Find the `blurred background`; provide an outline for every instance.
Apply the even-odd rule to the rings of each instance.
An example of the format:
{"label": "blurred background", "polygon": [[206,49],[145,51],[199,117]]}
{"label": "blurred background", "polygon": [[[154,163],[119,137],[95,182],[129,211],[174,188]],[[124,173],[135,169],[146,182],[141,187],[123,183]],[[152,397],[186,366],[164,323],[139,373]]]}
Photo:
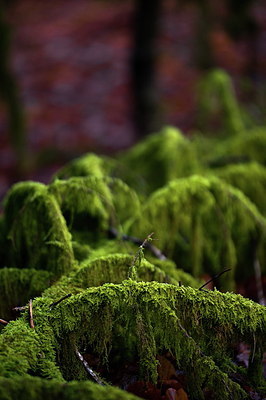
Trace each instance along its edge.
{"label": "blurred background", "polygon": [[22,179],[35,179],[46,182],[57,169],[69,160],[88,151],[109,154],[128,148],[149,133],[157,131],[166,124],[177,126],[188,135],[201,129],[198,116],[198,82],[207,71],[217,67],[222,68],[230,74],[240,104],[255,125],[265,125],[266,89],[266,0],[108,0],[55,0],[51,1],[31,0],[9,0],[1,3],[0,16],[0,199],[12,183]]}

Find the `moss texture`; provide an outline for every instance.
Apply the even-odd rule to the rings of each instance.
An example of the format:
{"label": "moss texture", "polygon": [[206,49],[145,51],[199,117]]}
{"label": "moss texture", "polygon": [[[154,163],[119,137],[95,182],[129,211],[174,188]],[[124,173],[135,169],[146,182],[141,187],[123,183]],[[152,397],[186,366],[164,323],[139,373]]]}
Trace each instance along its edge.
{"label": "moss texture", "polygon": [[188,139],[184,137],[180,131],[173,127],[165,127],[161,132],[150,136],[125,153],[120,159],[124,166],[124,172],[123,179],[143,194],[151,193],[154,190],[165,185],[169,181],[176,178],[190,175],[198,169],[198,164],[195,152]]}
{"label": "moss texture", "polygon": [[[159,240],[160,248],[181,267],[183,267],[197,277],[206,272],[213,274],[219,272],[225,268],[232,268],[231,275],[226,277],[224,284],[224,289],[233,289],[235,274],[242,275],[243,278],[253,274],[253,269],[254,253],[260,252],[257,247],[265,245],[265,233],[266,221],[256,208],[243,193],[215,177],[207,178],[195,175],[188,178],[179,179],[171,182],[163,188],[153,193],[144,205],[138,216],[132,219],[129,229],[130,233],[144,236],[146,232],[154,231]],[[265,266],[265,260],[261,259],[262,265]],[[238,274],[237,268],[242,269]]]}
{"label": "moss texture", "polygon": [[[83,348],[85,352],[92,348],[94,354],[99,357],[103,365],[108,362],[111,368],[113,361],[111,357],[114,351],[118,355],[120,362],[129,350],[139,359],[139,377],[148,381],[157,381],[157,362],[156,355],[167,349],[175,356],[178,366],[187,372],[191,399],[203,398],[202,390],[207,379],[209,389],[218,390],[216,399],[230,399],[233,394],[235,399],[245,398],[245,393],[228,375],[237,368],[231,363],[223,364],[224,356],[232,351],[232,344],[241,341],[253,345],[256,336],[256,354],[260,355],[265,348],[265,338],[266,316],[265,308],[234,294],[223,294],[217,291],[204,293],[191,288],[154,282],[148,283],[127,280],[120,284],[108,284],[98,287],[93,287],[71,297],[51,309],[48,294],[34,301],[33,306],[35,329],[31,329],[28,324],[26,313],[23,318],[8,325],[0,337],[1,341],[1,375],[10,378],[19,375],[37,375],[42,377],[62,379],[62,375],[67,380],[84,379],[84,371],[74,352],[75,347]],[[256,374],[256,381],[261,378]]]}
{"label": "moss texture", "polygon": [[114,387],[108,386],[104,387],[88,381],[84,382],[77,381],[60,383],[55,380],[46,380],[35,377],[28,377],[26,378],[15,378],[17,379],[0,378],[0,396],[1,400],[12,400],[16,399],[27,400],[45,400],[48,398],[51,400],[72,400],[76,399],[83,400],[136,400],[140,398]]}
{"label": "moss texture", "polygon": [[[204,138],[191,141],[175,128],[167,127],[158,134],[152,135],[114,160],[90,154],[73,161],[57,173],[49,185],[27,181],[14,185],[5,197],[3,214],[0,218],[0,318],[12,319],[14,306],[25,306],[19,318],[8,323],[0,332],[0,400],[57,398],[69,399],[133,399],[137,397],[110,386],[102,387],[91,382],[75,350],[97,361],[95,368],[105,382],[112,382],[110,371],[117,371],[126,363],[136,363],[136,380],[157,383],[159,356],[170,352],[178,368],[185,373],[189,400],[204,400],[206,391],[214,392],[216,400],[247,399],[248,395],[234,378],[239,375],[257,391],[264,387],[261,360],[265,349],[266,319],[265,307],[232,293],[199,290],[202,274],[214,275],[229,267],[231,271],[219,279],[219,289],[233,291],[236,283],[254,275],[253,264],[259,261],[262,275],[266,273],[265,234],[265,194],[266,128],[244,129],[241,114],[227,76],[219,70],[209,76],[205,91],[223,111],[224,121],[223,132],[229,135],[225,138]],[[240,370],[234,362],[234,349],[240,342],[246,343],[251,350],[248,368]],[[157,253],[145,244],[149,240],[163,252]],[[34,328],[30,326],[31,298]],[[206,113],[216,112],[206,104]]]}
{"label": "moss texture", "polygon": [[214,129],[219,129],[224,133],[228,135],[237,134],[244,131],[244,123],[240,108],[235,95],[231,79],[225,71],[218,69],[209,72],[203,77],[199,85],[198,95],[199,99],[199,123],[202,130],[209,132]]}

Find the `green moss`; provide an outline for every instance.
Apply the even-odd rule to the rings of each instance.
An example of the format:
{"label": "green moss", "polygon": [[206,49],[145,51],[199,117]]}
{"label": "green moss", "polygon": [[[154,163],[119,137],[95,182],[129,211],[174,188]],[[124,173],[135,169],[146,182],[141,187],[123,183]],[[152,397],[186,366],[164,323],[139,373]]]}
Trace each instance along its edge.
{"label": "green moss", "polygon": [[114,387],[108,386],[100,386],[94,383],[86,381],[82,382],[78,381],[66,382],[61,383],[55,380],[47,380],[35,377],[26,377],[13,379],[0,378],[0,396],[1,400],[18,400],[16,399],[25,400],[46,400],[47,398],[51,400],[58,400],[59,398],[63,400],[74,400],[76,399],[83,400],[136,400],[140,398]]}
{"label": "green moss", "polygon": [[199,85],[198,95],[199,99],[199,123],[202,130],[209,132],[220,130],[228,135],[242,133],[244,130],[244,125],[241,113],[234,91],[230,77],[225,71],[218,69],[210,72],[203,77]]}
{"label": "green moss", "polygon": [[[251,202],[238,190],[232,187],[215,177],[206,178],[199,176],[192,177],[175,180],[165,187],[153,193],[148,200],[137,217],[131,220],[130,233],[144,238],[147,232],[154,231],[159,241],[161,250],[176,262],[178,267],[182,267],[197,277],[206,272],[211,274],[219,272],[224,268],[241,268],[242,278],[252,275],[253,271],[249,269],[253,263],[254,251],[252,247],[259,239],[264,240],[265,220]],[[231,271],[231,275],[227,275],[224,289],[233,289],[235,273]],[[266,263],[261,259],[264,268]]]}
{"label": "green moss", "polygon": [[92,176],[93,177],[76,177],[65,181],[57,180],[49,186],[49,190],[55,197],[67,222],[68,228],[71,230],[76,238],[75,233],[84,233],[83,237],[87,237],[87,241],[97,241],[102,236],[106,236],[107,229],[111,226],[116,226],[123,222],[131,215],[137,212],[140,206],[138,197],[135,192],[124,183],[118,179],[112,178],[100,178]]}
{"label": "green moss", "polygon": [[5,198],[4,207],[4,228],[5,236],[8,240],[5,256],[5,262],[8,267],[26,268],[41,269],[53,272],[54,276],[59,276],[73,268],[75,262],[71,242],[71,236],[68,230],[64,219],[55,197],[50,193],[45,185],[39,183],[29,182],[17,183],[12,187]]}
{"label": "green moss", "polygon": [[163,186],[171,180],[180,177],[187,176],[194,172],[198,169],[198,164],[194,150],[189,140],[183,136],[180,131],[173,127],[166,127],[159,133],[151,135],[128,151],[121,157],[121,161],[124,167],[124,174],[122,178],[139,192],[143,194],[147,194],[160,187]]}
{"label": "green moss", "polygon": [[[9,324],[0,337],[1,363],[0,375],[8,377],[29,374],[61,378],[55,361],[60,359],[60,367],[64,377],[69,380],[84,378],[83,367],[74,354],[74,347],[83,348],[85,352],[93,348],[93,354],[100,357],[102,365],[107,361],[112,368],[112,352],[118,354],[122,360],[125,352],[130,347],[137,355],[140,364],[139,373],[140,379],[156,381],[157,373],[156,354],[168,350],[175,356],[178,366],[187,372],[191,398],[196,400],[195,391],[200,394],[205,381],[212,390],[222,387],[217,393],[217,399],[228,399],[234,394],[234,399],[243,399],[243,392],[239,386],[230,379],[224,365],[220,366],[222,355],[230,352],[234,343],[240,340],[252,345],[255,336],[257,340],[258,354],[265,349],[266,312],[264,307],[245,299],[238,295],[220,293],[216,291],[205,293],[189,288],[154,282],[150,283],[136,282],[129,280],[117,285],[109,284],[88,289],[59,303],[56,307],[49,308],[50,300],[47,295],[33,302],[33,309],[35,329],[31,329],[27,323],[27,318]],[[192,384],[192,377],[196,378]],[[57,358],[54,350],[57,349]]]}
{"label": "green moss", "polygon": [[61,179],[65,180],[74,177],[83,177],[94,176],[98,178],[102,178],[108,175],[109,171],[110,173],[112,163],[114,163],[114,160],[109,159],[106,157],[101,157],[97,155],[92,153],[88,153],[81,157],[73,160],[64,167],[57,172],[54,177],[53,180],[57,179]]}
{"label": "green moss", "polygon": [[213,138],[215,139],[205,138],[202,136],[198,136],[194,138],[193,146],[194,146],[200,160],[203,165],[213,168],[222,167],[231,164],[255,162],[266,165],[266,131],[264,126],[259,128],[255,128],[229,138],[221,139]]}
{"label": "green moss", "polygon": [[266,167],[254,162],[243,164],[231,165],[212,171],[216,175],[231,185],[236,187],[242,191],[257,207],[260,212],[265,216],[266,214],[266,206],[265,202],[266,194]]}
{"label": "green moss", "polygon": [[47,271],[45,271],[30,269],[2,268],[4,269],[0,269],[0,317],[9,320],[12,316],[12,309],[13,307],[25,305],[30,299],[40,295],[44,290],[50,286],[53,274]]}

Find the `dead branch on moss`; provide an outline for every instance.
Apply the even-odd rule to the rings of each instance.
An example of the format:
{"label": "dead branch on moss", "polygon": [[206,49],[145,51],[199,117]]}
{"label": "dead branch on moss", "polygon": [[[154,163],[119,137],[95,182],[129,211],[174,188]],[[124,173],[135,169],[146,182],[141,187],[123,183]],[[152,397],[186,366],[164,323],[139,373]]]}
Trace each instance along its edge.
{"label": "dead branch on moss", "polygon": [[105,384],[99,377],[90,367],[87,362],[83,357],[76,347],[75,350],[77,356],[82,363],[84,368],[89,375],[94,381],[100,385],[104,386]]}
{"label": "dead branch on moss", "polygon": [[145,247],[150,250],[153,255],[157,258],[161,260],[166,260],[167,258],[158,248],[150,243],[151,242],[146,241],[143,242],[141,239],[131,236],[124,234],[119,234],[119,233],[115,228],[111,228],[110,227],[109,232],[113,237],[122,239],[124,241],[129,241],[138,245]]}
{"label": "dead branch on moss", "polygon": [[29,304],[29,308],[30,322],[30,326],[33,330],[34,329],[34,325],[33,314],[32,303],[32,299],[30,299]]}
{"label": "dead branch on moss", "polygon": [[1,319],[0,320],[0,324],[5,325],[9,324],[8,323],[8,321]]}
{"label": "dead branch on moss", "polygon": [[72,296],[72,294],[68,294],[66,295],[57,301],[52,303],[51,303],[49,307],[52,308],[57,305],[64,300]]}
{"label": "dead branch on moss", "polygon": [[232,269],[230,268],[224,270],[223,271],[218,274],[217,274],[202,285],[198,290],[202,290],[206,285],[218,278],[223,274],[226,272],[230,271]]}

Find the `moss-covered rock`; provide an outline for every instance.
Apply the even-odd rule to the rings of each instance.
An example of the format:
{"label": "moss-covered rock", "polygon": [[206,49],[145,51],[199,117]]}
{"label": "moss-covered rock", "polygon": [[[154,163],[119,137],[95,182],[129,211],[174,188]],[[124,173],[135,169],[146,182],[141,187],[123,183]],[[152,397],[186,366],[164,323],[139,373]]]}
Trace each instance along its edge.
{"label": "moss-covered rock", "polygon": [[[159,240],[160,248],[181,267],[192,273],[196,277],[205,272],[212,274],[219,272],[224,268],[232,268],[231,274],[227,275],[223,288],[233,289],[236,273],[243,278],[253,274],[253,263],[257,247],[261,240],[265,245],[264,236],[266,221],[256,208],[243,193],[215,177],[206,178],[197,175],[172,181],[165,187],[153,193],[146,202],[138,216],[132,219],[129,228],[130,233],[145,236],[149,232],[154,231]],[[264,271],[265,269],[265,260],[261,260]]]}
{"label": "moss-covered rock", "polygon": [[67,228],[66,223],[55,197],[51,194],[46,186],[40,183],[32,182],[23,182],[15,185],[11,188],[5,199],[4,206],[4,217],[3,226],[4,236],[7,242],[4,257],[1,264],[8,267],[42,269],[49,271],[56,277],[72,269],[75,263],[73,251],[71,243],[71,235]]}
{"label": "moss-covered rock", "polygon": [[121,177],[131,186],[137,189],[137,191],[143,194],[151,193],[154,190],[163,186],[171,180],[179,177],[188,176],[196,171],[199,166],[194,149],[189,140],[177,129],[169,126],[165,128],[159,133],[151,135],[128,151],[120,158],[123,165],[124,173]]}

